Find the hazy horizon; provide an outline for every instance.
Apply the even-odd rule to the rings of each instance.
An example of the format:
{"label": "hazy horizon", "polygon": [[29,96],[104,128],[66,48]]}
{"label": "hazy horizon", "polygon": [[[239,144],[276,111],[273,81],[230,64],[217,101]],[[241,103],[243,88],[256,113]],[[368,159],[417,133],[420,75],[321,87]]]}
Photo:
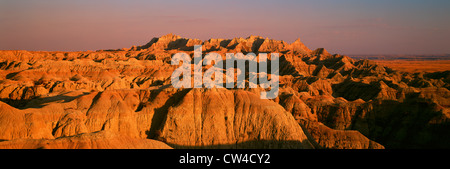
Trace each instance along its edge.
{"label": "hazy horizon", "polygon": [[152,39],[170,33],[186,38],[192,38],[204,40],[215,38],[223,38],[228,39],[256,35],[284,41],[291,43],[298,37],[309,49],[324,48],[330,52],[347,55],[427,55],[450,54],[450,23],[448,19],[450,15],[450,1],[442,0],[425,1],[421,0],[399,0],[394,2],[385,0],[376,1],[360,0],[346,0],[337,2],[331,0],[309,1],[296,1],[292,0],[276,1],[263,0],[259,1],[230,1],[214,2],[201,0],[197,1],[120,1],[116,0],[110,1],[101,0],[91,1],[82,0],[78,1],[66,1],[44,0],[40,1],[24,0],[0,0],[0,50],[63,51],[80,51],[123,48],[128,48],[134,45],[143,45]]}

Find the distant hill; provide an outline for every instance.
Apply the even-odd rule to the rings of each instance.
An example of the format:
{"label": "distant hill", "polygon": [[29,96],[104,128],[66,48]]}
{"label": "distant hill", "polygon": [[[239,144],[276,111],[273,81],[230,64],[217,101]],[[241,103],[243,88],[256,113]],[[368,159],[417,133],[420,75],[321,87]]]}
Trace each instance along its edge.
{"label": "distant hill", "polygon": [[442,54],[438,55],[350,55],[349,57],[356,59],[360,59],[379,60],[450,60],[450,54]]}

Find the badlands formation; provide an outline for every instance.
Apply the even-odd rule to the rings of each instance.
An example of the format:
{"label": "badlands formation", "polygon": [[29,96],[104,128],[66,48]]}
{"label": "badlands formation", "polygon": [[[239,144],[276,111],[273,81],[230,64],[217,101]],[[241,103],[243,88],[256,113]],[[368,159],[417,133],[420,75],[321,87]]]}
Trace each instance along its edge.
{"label": "badlands formation", "polygon": [[[310,50],[299,39],[292,43],[254,36],[246,38],[198,40],[184,38],[169,34],[155,39],[144,45],[121,49],[77,52],[9,51],[0,51],[0,148],[56,148],[61,149],[84,148],[271,148],[377,149],[382,148],[450,148],[450,72],[418,73],[399,72],[367,60],[357,60],[338,54],[331,54],[322,48]],[[277,99],[260,99],[259,94],[264,88],[211,88],[174,88],[170,81],[172,73],[178,66],[171,64],[171,58],[175,53],[184,52],[192,57],[194,45],[203,45],[203,55],[215,51],[223,56],[227,53],[280,53],[280,87]]]}

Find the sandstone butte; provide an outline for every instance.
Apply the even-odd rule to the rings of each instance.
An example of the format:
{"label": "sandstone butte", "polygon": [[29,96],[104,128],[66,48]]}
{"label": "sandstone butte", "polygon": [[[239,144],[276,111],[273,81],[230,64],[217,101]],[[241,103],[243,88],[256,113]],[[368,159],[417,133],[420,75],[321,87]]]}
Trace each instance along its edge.
{"label": "sandstone butte", "polygon": [[[450,123],[449,119],[450,93],[450,72],[418,73],[399,72],[367,60],[356,60],[344,55],[331,54],[322,48],[310,50],[299,39],[292,43],[254,36],[245,38],[200,40],[183,38],[169,34],[152,40],[144,45],[121,49],[77,52],[15,51],[0,51],[0,148],[34,148],[79,149],[140,148],[304,148],[359,149],[384,148],[450,148]],[[194,45],[203,45],[202,53],[216,52],[223,56],[227,53],[270,53],[275,52],[280,53],[280,91],[277,99],[265,100],[259,98],[259,92],[266,89],[259,88],[229,89],[220,88],[178,89],[172,87],[170,77],[176,66],[170,65],[171,55],[180,52],[188,53],[192,58]]]}

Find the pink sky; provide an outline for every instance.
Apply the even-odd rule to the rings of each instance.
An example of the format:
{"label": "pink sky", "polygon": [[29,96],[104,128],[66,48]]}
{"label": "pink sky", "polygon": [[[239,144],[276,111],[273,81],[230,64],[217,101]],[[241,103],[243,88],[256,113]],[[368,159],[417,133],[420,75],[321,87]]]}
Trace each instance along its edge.
{"label": "pink sky", "polygon": [[299,38],[311,49],[322,47],[333,53],[346,54],[436,54],[450,53],[450,22],[449,17],[450,1],[444,0],[427,1],[411,0],[386,1],[350,0],[337,1],[331,0],[307,1],[296,1],[292,0],[276,1],[261,0],[257,1],[225,1],[221,2],[200,0],[196,1],[130,1],[104,0],[89,1],[85,0],[70,1],[43,0],[39,1],[0,1],[0,50],[29,50],[74,51],[123,48],[147,43],[151,38],[173,33],[183,37],[200,39],[246,37],[250,35],[256,35],[289,42]]}

